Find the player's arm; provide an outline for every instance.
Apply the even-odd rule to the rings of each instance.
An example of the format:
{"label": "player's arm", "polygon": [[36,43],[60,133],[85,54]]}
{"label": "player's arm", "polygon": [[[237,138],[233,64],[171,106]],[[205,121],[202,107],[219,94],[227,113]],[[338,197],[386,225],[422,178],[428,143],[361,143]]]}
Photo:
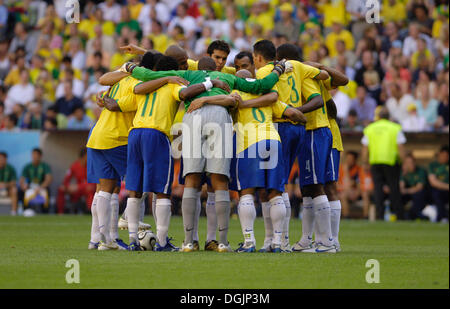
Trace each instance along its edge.
{"label": "player's arm", "polygon": [[333,99],[331,99],[327,101],[326,104],[328,116],[332,119],[337,119],[337,108],[335,102],[334,103]]}
{"label": "player's arm", "polygon": [[44,180],[40,186],[41,188],[45,188],[49,187],[52,181],[53,177],[52,177],[51,173],[47,173],[44,178]]}
{"label": "player's arm", "polygon": [[[308,61],[303,63],[317,68],[328,73],[329,77],[331,77],[331,85],[334,87],[344,86],[348,84],[349,80],[347,76],[339,71],[333,68],[324,65],[320,63],[312,62]],[[321,78],[315,78],[318,79],[324,80]],[[323,78],[326,79],[328,78]]]}
{"label": "player's arm", "polygon": [[202,107],[206,104],[215,105],[219,105],[225,107],[235,107],[237,102],[237,101],[236,97],[232,94],[233,95],[221,95],[202,97],[196,99],[192,101],[187,110],[187,113],[190,113]]}
{"label": "player's arm", "polygon": [[99,84],[105,86],[111,86],[115,84],[121,80],[122,79],[130,75],[131,74],[127,72],[116,71],[112,72],[108,72],[102,75],[99,79]]}
{"label": "player's arm", "polygon": [[213,82],[213,81],[206,82],[192,85],[188,87],[183,88],[179,93],[179,98],[182,102],[183,101],[190,99],[214,87]]}
{"label": "player's arm", "polygon": [[239,102],[239,108],[251,108],[255,107],[256,108],[269,106],[276,102],[278,99],[278,93],[276,92],[271,92],[257,98],[244,101],[242,99],[239,94],[235,93],[232,95],[235,95]]}
{"label": "player's arm", "polygon": [[446,183],[441,181],[433,174],[429,174],[428,179],[432,187],[436,188],[440,190],[450,191],[449,190],[449,184]]}
{"label": "player's arm", "polygon": [[169,83],[174,83],[180,85],[188,85],[189,83],[188,81],[178,76],[170,76],[166,77],[163,77],[158,79],[140,83],[134,87],[134,90],[133,90],[135,94],[147,94],[155,91],[165,85]]}
{"label": "player's arm", "polygon": [[129,44],[124,46],[119,47],[120,50],[126,53],[132,54],[143,55],[148,51],[143,48],[136,46],[138,45],[133,44]]}
{"label": "player's arm", "polygon": [[283,118],[287,118],[291,120],[292,121],[302,124],[306,124],[307,120],[305,116],[302,112],[297,109],[292,107],[288,107],[283,114]]}
{"label": "player's arm", "polygon": [[131,76],[139,80],[144,81],[148,81],[157,79],[170,76],[178,76],[184,78],[186,78],[186,71],[181,70],[179,71],[172,70],[170,71],[153,71],[143,67],[134,66],[130,65],[130,66],[124,68],[126,71],[131,73]]}
{"label": "player's arm", "polygon": [[318,95],[311,98],[307,101],[307,103],[301,106],[296,108],[297,109],[301,112],[303,113],[307,113],[323,107],[324,105],[323,99],[321,95],[319,93]]}

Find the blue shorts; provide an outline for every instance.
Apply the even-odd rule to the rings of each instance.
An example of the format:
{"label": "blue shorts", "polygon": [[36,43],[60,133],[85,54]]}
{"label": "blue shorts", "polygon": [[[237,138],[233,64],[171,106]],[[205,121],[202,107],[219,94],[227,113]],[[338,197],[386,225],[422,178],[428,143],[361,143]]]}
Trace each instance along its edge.
{"label": "blue shorts", "polygon": [[331,152],[329,157],[329,161],[327,165],[327,169],[325,181],[326,183],[333,182],[337,182],[339,177],[339,173],[340,155],[341,154],[337,149],[333,148],[332,147]]}
{"label": "blue shorts", "polygon": [[[178,183],[181,185],[185,185],[185,177],[183,177],[183,159],[181,156],[180,163],[180,171],[178,177]],[[209,186],[212,186],[211,183],[210,177],[205,175],[207,174],[203,172],[201,181],[201,185],[202,187],[205,183]]]}
{"label": "blue shorts", "polygon": [[99,183],[99,179],[117,179],[118,183],[117,184],[119,187],[121,181],[125,175],[127,170],[127,145],[121,146],[109,149],[99,149],[87,148],[87,179],[88,183]]}
{"label": "blue shorts", "polygon": [[332,137],[330,129],[326,127],[314,130],[306,131],[305,140],[300,149],[300,154],[298,158],[299,162],[300,176],[300,187],[316,184],[326,184],[326,175],[329,167],[327,166],[332,163],[330,159],[332,144]]}
{"label": "blue shorts", "polygon": [[250,188],[257,188],[274,189],[283,192],[284,190],[284,185],[283,181],[284,177],[284,168],[282,158],[282,147],[280,142],[276,140],[264,140],[250,146],[250,147],[238,154],[233,158],[231,166],[231,175],[230,190],[237,191]]}
{"label": "blue shorts", "polygon": [[155,129],[145,128],[131,129],[128,140],[128,161],[126,185],[127,190],[139,192],[148,192],[170,194],[173,178],[173,162],[170,142],[165,134]]}
{"label": "blue shorts", "polygon": [[292,167],[296,158],[299,154],[301,145],[303,143],[305,136],[305,126],[301,125],[294,125],[290,123],[286,122],[277,123],[278,127],[278,132],[280,136],[281,141],[283,150],[283,156],[284,174],[283,180],[284,184],[287,184]]}

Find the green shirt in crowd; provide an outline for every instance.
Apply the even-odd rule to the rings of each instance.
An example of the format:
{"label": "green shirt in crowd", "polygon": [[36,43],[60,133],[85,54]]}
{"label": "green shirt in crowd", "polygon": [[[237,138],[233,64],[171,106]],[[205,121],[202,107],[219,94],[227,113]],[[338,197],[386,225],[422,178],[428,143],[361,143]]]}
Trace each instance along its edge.
{"label": "green shirt in crowd", "polygon": [[[278,75],[275,73],[271,73],[263,79],[248,79],[240,78],[230,74],[214,71],[197,70],[197,71],[184,70],[174,71],[154,71],[141,67],[136,67],[133,71],[132,76],[135,78],[145,82],[146,81],[158,79],[163,77],[174,76],[178,76],[183,78],[190,82],[190,85],[206,82],[209,77],[212,80],[218,78],[222,81],[228,84],[231,90],[238,90],[254,94],[262,94],[270,92],[272,88],[278,81]],[[192,101],[197,98],[206,96],[227,95],[228,93],[222,89],[214,87],[208,91],[206,91],[191,99],[185,101],[185,109],[187,110]]]}
{"label": "green shirt in crowd", "polygon": [[17,179],[17,177],[15,169],[11,165],[7,164],[2,168],[0,168],[0,183],[8,183],[12,181],[16,181]]}
{"label": "green shirt in crowd", "polygon": [[27,183],[29,183],[42,184],[47,174],[51,174],[51,170],[49,165],[43,162],[36,166],[31,163],[27,164],[24,168],[22,173],[22,177],[26,178]]}
{"label": "green shirt in crowd", "polygon": [[406,188],[410,188],[415,186],[418,184],[422,184],[425,186],[427,183],[427,172],[424,168],[417,166],[414,172],[407,173],[402,175],[401,180],[404,181],[405,185]]}
{"label": "green shirt in crowd", "polygon": [[436,176],[438,180],[439,180],[445,183],[449,184],[449,165],[447,164],[440,164],[440,163],[436,161],[429,164],[429,174],[432,174]]}

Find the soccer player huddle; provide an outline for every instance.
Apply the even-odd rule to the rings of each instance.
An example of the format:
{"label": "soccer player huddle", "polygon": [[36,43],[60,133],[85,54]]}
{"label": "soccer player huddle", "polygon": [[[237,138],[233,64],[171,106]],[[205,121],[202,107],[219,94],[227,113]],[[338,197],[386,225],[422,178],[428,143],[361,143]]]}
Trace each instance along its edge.
{"label": "soccer player huddle", "polygon": [[[143,201],[147,193],[153,193],[152,211],[156,224],[156,242],[153,251],[199,251],[198,223],[201,209],[200,196],[202,186],[207,182],[208,198],[206,205],[207,229],[205,251],[232,252],[228,237],[230,213],[230,190],[239,192],[238,214],[244,239],[235,252],[256,252],[254,222],[256,218],[255,197],[261,200],[265,231],[264,243],[259,252],[285,252],[334,253],[341,250],[338,239],[341,207],[336,188],[342,142],[336,119],[337,111],[329,90],[348,83],[347,77],[335,69],[311,62],[301,62],[297,46],[285,43],[277,48],[271,41],[263,40],[254,43],[253,52],[242,51],[235,56],[234,68],[225,66],[230,49],[226,41],[216,40],[209,45],[206,56],[197,61],[189,60],[186,51],[176,45],[170,46],[164,54],[130,45],[122,47],[125,52],[143,55],[139,64],[126,62],[119,70],[107,73],[99,79],[101,84],[110,86],[109,91],[97,94],[97,104],[104,108],[88,139],[88,182],[97,183],[97,191],[92,204],[92,225],[89,249],[107,250],[122,249],[133,251],[142,250],[137,233],[150,227],[142,222],[144,213]],[[171,191],[175,145],[181,139],[181,153],[180,184],[184,184],[181,208],[185,235],[180,248],[174,245],[168,235],[171,216]],[[291,247],[289,238],[290,202],[286,187],[291,169],[297,158],[300,170],[300,186],[303,198],[302,238]],[[129,195],[124,213],[119,220],[118,192],[123,178]],[[184,104],[184,116],[180,126],[173,126],[180,101]],[[129,229],[129,245],[119,238],[118,227]],[[172,139],[177,132],[181,127],[181,138]]]}

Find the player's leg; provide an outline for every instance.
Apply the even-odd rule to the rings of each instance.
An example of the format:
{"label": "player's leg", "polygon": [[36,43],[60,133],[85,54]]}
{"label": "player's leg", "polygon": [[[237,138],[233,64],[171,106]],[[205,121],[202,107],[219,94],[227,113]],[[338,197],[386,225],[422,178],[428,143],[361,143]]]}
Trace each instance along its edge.
{"label": "player's leg", "polygon": [[128,245],[124,243],[122,239],[120,239],[118,232],[119,207],[119,198],[120,186],[117,185],[114,189],[113,193],[111,197],[110,205],[111,209],[111,214],[110,235],[111,239],[116,242],[116,243],[119,247],[120,250],[126,250],[128,247]]}
{"label": "player's leg", "polygon": [[339,233],[340,220],[341,216],[341,203],[339,199],[339,195],[337,189],[337,182],[339,177],[339,173],[340,153],[337,149],[333,148],[331,151],[327,165],[326,171],[325,186],[325,190],[330,206],[330,216],[331,230],[334,241],[337,251],[340,251],[340,245],[338,237]]}
{"label": "player's leg", "polygon": [[95,194],[90,208],[91,210],[92,218],[90,243],[89,241],[88,249],[98,249],[98,246],[101,239],[98,227],[99,226],[97,208],[98,193],[100,190],[98,177],[96,175],[96,166],[94,157],[97,156],[96,150],[87,147],[87,182],[91,184],[96,184]]}
{"label": "player's leg", "polygon": [[113,240],[110,235],[111,215],[112,211],[110,203],[111,203],[111,199],[117,180],[115,179],[106,179],[100,178],[99,183],[100,189],[97,196],[97,202],[96,206],[99,226],[98,228],[100,233],[101,241],[99,248],[99,250],[118,249],[115,244],[111,248],[110,244],[113,244]]}
{"label": "player's leg", "polygon": [[261,204],[265,230],[265,235],[263,247],[258,251],[261,252],[270,252],[271,248],[271,245],[273,237],[273,227],[270,215],[270,204],[268,196],[268,192],[264,189],[260,189],[262,190],[258,190],[259,197]]}
{"label": "player's leg", "polygon": [[195,222],[195,217],[197,205],[198,189],[201,183],[201,173],[192,173],[185,176],[185,186],[183,194],[182,203],[182,213],[185,236],[182,248],[182,251],[188,252],[193,251],[193,233]]}
{"label": "player's leg", "polygon": [[244,237],[244,241],[236,251],[237,252],[255,252],[255,248],[256,242],[254,234],[254,222],[256,218],[256,211],[254,201],[255,188],[248,188],[240,191],[240,198],[238,206],[238,215],[240,220],[242,231]]}
{"label": "player's leg", "polygon": [[207,198],[205,210],[206,210],[207,224],[207,235],[205,245],[205,251],[217,251],[218,243],[216,239],[217,225],[217,218],[215,202],[215,194],[213,189],[211,185],[208,185],[207,192]]}
{"label": "player's leg", "polygon": [[232,251],[228,241],[228,233],[230,214],[230,197],[228,187],[228,176],[221,174],[211,174],[211,178],[212,186],[214,190],[215,194],[216,208],[217,219],[219,231],[219,245],[217,251],[220,252],[228,252]]}
{"label": "player's leg", "polygon": [[316,237],[319,238],[321,247],[314,250],[317,252],[335,252],[335,248],[333,244],[332,238],[330,216],[330,206],[324,188],[326,172],[326,163],[331,151],[332,139],[330,130],[327,128],[322,128],[315,130],[307,131],[304,143],[301,148],[301,156],[299,157],[300,171],[300,185],[302,189],[303,202],[302,239],[293,247],[293,251],[306,252],[310,252],[312,248],[312,234],[314,230],[314,224],[317,224],[317,233]]}
{"label": "player's leg", "polygon": [[18,192],[17,187],[15,183],[11,184],[10,183],[8,190],[9,197],[11,201],[11,215],[15,216],[17,214],[18,196]]}
{"label": "player's leg", "polygon": [[282,235],[284,227],[284,223],[286,215],[286,208],[282,196],[282,192],[277,190],[271,189],[269,193],[269,200],[271,205],[270,210],[270,216],[273,226],[273,237],[271,247],[271,251],[277,253],[282,252],[281,247],[282,239]]}

